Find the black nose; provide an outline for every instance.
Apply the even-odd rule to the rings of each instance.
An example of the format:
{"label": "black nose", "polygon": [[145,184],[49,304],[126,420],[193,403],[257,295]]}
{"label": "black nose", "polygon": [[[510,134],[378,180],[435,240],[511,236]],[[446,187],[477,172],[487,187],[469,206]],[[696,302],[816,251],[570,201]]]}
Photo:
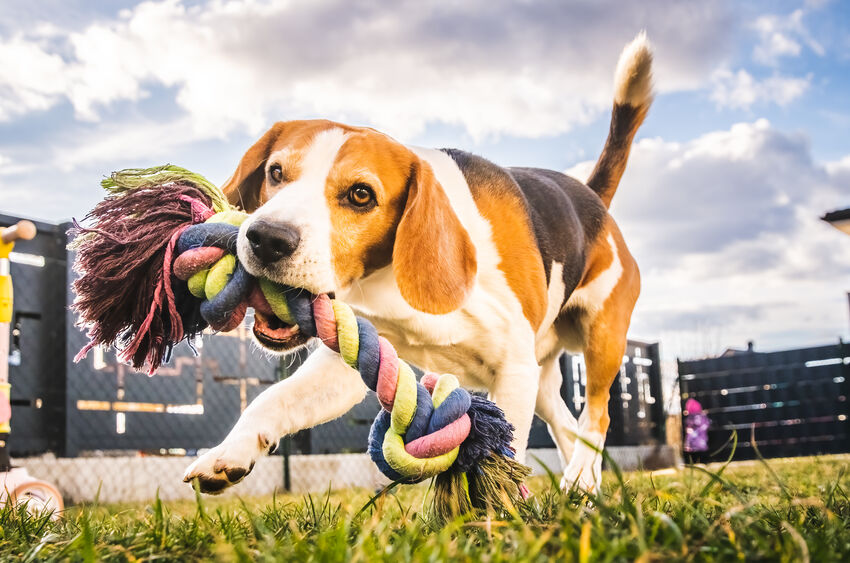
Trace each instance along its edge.
{"label": "black nose", "polygon": [[290,224],[282,223],[273,223],[260,220],[255,222],[247,229],[246,236],[253,254],[264,264],[269,265],[289,256],[296,250],[300,241],[300,234],[298,229]]}

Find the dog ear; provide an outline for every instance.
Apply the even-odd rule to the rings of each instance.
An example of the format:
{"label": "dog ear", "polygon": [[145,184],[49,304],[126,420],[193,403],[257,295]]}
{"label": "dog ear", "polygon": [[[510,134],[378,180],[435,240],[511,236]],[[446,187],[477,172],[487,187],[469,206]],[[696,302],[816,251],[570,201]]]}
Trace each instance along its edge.
{"label": "dog ear", "polygon": [[222,190],[231,204],[235,205],[248,212],[253,212],[262,204],[261,197],[261,191],[265,175],[265,165],[273,146],[280,135],[284,125],[281,121],[271,127],[243,156],[235,172],[222,186]]}
{"label": "dog ear", "polygon": [[444,314],[455,310],[462,305],[473,286],[477,268],[476,251],[469,235],[454,212],[442,187],[437,181],[429,164],[420,160],[413,163],[408,184],[408,194],[405,208],[398,225],[393,250],[393,270],[395,279],[403,297],[411,306],[420,311],[433,314]]}

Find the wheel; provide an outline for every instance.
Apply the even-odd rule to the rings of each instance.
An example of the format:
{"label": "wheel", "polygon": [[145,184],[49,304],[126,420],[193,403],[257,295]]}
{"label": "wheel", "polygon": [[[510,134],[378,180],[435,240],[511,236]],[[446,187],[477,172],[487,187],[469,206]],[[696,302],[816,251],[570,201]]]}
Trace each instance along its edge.
{"label": "wheel", "polygon": [[27,510],[30,514],[40,514],[46,511],[52,511],[52,518],[58,518],[59,514],[64,510],[64,505],[61,493],[52,485],[46,482],[37,480],[32,480],[21,483],[11,492],[9,501],[16,506],[25,502]]}

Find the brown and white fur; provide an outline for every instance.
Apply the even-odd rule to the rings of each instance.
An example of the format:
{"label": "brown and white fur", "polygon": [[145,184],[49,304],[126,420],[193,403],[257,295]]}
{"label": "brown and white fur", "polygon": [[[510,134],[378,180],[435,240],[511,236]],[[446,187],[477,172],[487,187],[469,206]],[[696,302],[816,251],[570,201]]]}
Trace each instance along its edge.
{"label": "brown and white fur", "polygon": [[[245,155],[224,189],[232,201],[254,213],[239,229],[238,256],[249,272],[318,293],[332,292],[374,323],[404,359],[427,370],[457,375],[464,387],[486,389],[516,429],[513,443],[518,459],[524,461],[529,430],[535,412],[547,423],[565,466],[562,488],[599,489],[601,474],[601,449],[609,423],[609,389],[621,366],[632,311],[639,294],[639,269],[607,209],[625,168],[631,143],[651,104],[651,50],[643,33],[622,52],[615,75],[615,95],[609,137],[587,185],[552,170],[504,168],[462,151],[409,148],[376,131],[324,121],[277,122]],[[185,472],[186,481],[197,477],[204,492],[217,492],[243,478],[263,454],[283,436],[339,417],[363,399],[367,391],[359,375],[328,348],[319,347],[291,377],[267,389],[250,404],[224,441],[197,459]],[[562,380],[558,359],[563,350],[584,354],[587,370],[586,405],[577,422],[560,395]],[[307,342],[296,328],[258,316],[253,330],[260,345],[281,353]]]}

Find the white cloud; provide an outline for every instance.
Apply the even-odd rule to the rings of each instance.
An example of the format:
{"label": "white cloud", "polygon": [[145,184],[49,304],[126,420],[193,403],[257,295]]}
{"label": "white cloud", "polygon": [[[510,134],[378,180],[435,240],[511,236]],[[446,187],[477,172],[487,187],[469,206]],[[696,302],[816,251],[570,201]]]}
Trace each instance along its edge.
{"label": "white cloud", "polygon": [[33,166],[27,163],[19,162],[14,158],[0,152],[0,176],[6,176],[17,175],[29,172],[33,169]]}
{"label": "white cloud", "polygon": [[769,65],[776,65],[781,57],[795,57],[801,54],[804,45],[817,55],[824,55],[824,48],[810,33],[802,21],[809,8],[816,9],[821,7],[815,4],[806,5],[806,9],[798,9],[785,16],[769,15],[764,15],[757,18],[753,25],[758,35],[758,41],[753,51],[753,58],[758,62]]}
{"label": "white cloud", "polygon": [[504,134],[530,137],[560,133],[596,117],[610,105],[612,73],[619,49],[645,26],[658,49],[657,82],[663,91],[698,87],[729,47],[729,17],[721,7],[687,7],[671,0],[656,0],[639,6],[608,2],[573,4],[496,4],[479,0],[454,5],[413,2],[373,3],[212,0],[203,4],[166,0],[141,4],[111,20],[100,19],[79,31],[45,26],[0,39],[0,92],[9,92],[0,108],[0,120],[44,109],[67,99],[80,120],[95,120],[116,102],[140,100],[153,88],[172,88],[176,105],[191,118],[191,130],[198,139],[223,136],[232,131],[258,131],[274,120],[315,114],[371,124],[396,135],[409,136],[423,130],[430,121],[460,126],[476,137]]}
{"label": "white cloud", "polygon": [[[703,135],[686,143],[671,143],[658,139],[644,139],[635,145],[624,179],[611,209],[642,269],[643,289],[633,323],[633,334],[662,339],[668,355],[690,356],[719,353],[728,345],[741,345],[753,338],[762,350],[834,341],[847,328],[846,284],[850,270],[850,241],[818,219],[826,211],[847,204],[846,181],[850,174],[850,157],[828,164],[814,162],[805,136],[779,132],[763,119]],[[575,166],[569,173],[583,179],[591,169],[592,161]]]}
{"label": "white cloud", "polygon": [[784,76],[776,74],[760,80],[755,78],[748,72],[742,69],[735,72],[725,68],[721,68],[713,73],[712,78],[713,85],[710,96],[713,101],[720,107],[739,109],[748,109],[755,104],[762,103],[773,103],[783,107],[803,95],[809,87],[812,79],[811,75],[804,78]]}
{"label": "white cloud", "polygon": [[59,100],[67,84],[63,77],[65,64],[60,56],[46,52],[36,41],[25,40],[19,36],[0,43],[0,121],[5,121],[24,113],[48,109]]}
{"label": "white cloud", "polygon": [[850,154],[837,161],[826,163],[826,168],[829,174],[837,180],[845,185],[850,186]]}
{"label": "white cloud", "polygon": [[113,123],[106,123],[92,130],[81,133],[77,132],[72,136],[63,134],[60,148],[55,150],[51,156],[52,163],[62,172],[71,172],[82,166],[90,166],[106,163],[127,162],[128,157],[137,162],[154,161],[168,161],[178,149],[189,145],[196,137],[191,119],[186,116],[174,120],[161,122],[143,119]]}

